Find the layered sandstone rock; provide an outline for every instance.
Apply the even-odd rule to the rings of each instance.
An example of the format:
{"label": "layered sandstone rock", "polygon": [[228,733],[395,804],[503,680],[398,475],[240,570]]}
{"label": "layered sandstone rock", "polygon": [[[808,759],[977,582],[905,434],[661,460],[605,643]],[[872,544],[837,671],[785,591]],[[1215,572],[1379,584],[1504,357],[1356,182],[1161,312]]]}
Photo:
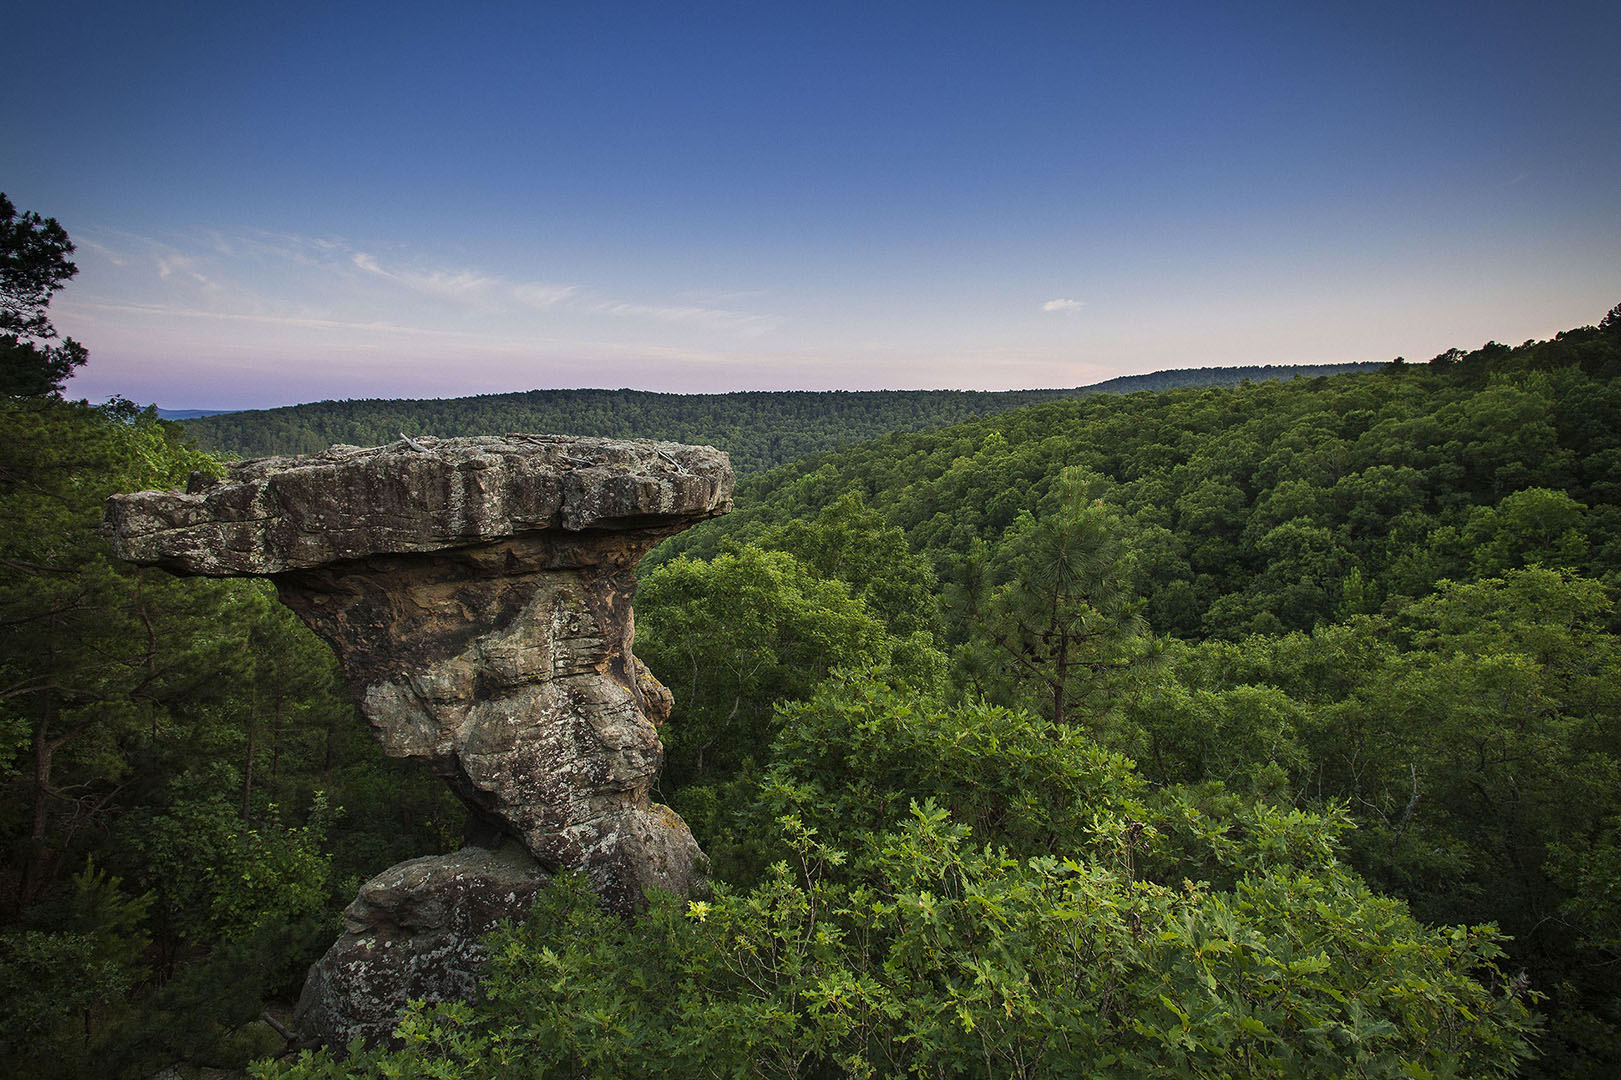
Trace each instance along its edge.
{"label": "layered sandstone rock", "polygon": [[702,857],[684,821],[647,797],[662,757],[656,727],[668,714],[671,696],[632,655],[634,568],[648,549],[667,536],[730,509],[732,475],[726,456],[713,448],[641,441],[511,435],[460,439],[408,439],[380,448],[335,447],[319,455],[234,463],[223,480],[194,477],[187,491],[115,495],[107,507],[106,528],[119,557],[185,574],[269,576],[283,601],[334,647],[363,713],[388,754],[421,759],[462,797],[487,834],[514,837],[544,871],[583,870],[608,908],[631,912],[651,885],[683,895],[702,886]]}
{"label": "layered sandstone rock", "polygon": [[419,858],[393,866],[366,883],[344,913],[344,933],[310,971],[293,1016],[294,1028],[311,1041],[342,1047],[357,1035],[370,1045],[387,1040],[410,1001],[439,1002],[470,999],[488,956],[479,939],[508,919],[522,919],[549,878],[520,846],[510,841],[498,850],[469,847],[448,855]]}

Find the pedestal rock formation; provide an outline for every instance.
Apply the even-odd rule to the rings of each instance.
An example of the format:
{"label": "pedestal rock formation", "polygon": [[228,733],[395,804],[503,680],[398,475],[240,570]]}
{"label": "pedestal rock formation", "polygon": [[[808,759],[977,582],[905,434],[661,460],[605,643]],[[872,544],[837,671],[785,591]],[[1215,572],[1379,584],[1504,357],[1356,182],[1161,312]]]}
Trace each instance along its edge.
{"label": "pedestal rock formation", "polygon": [[[682,895],[702,886],[703,856],[679,815],[648,800],[662,754],[656,728],[670,712],[671,695],[632,654],[634,569],[647,550],[670,534],[731,509],[732,473],[726,455],[709,447],[557,436],[510,435],[455,439],[413,438],[376,449],[338,446],[315,456],[266,458],[232,464],[224,480],[194,475],[186,492],[142,492],[109,499],[104,526],[120,558],[197,576],[269,576],[286,604],[333,646],[364,714],[388,755],[422,759],[468,806],[480,833],[521,844],[537,881],[558,870],[581,870],[610,910],[632,912],[650,885]],[[456,997],[464,992],[470,952],[444,942],[488,928],[501,908],[517,914],[533,892],[513,885],[514,863],[507,857],[499,874],[463,873],[452,855],[441,867],[403,863],[368,883],[349,911],[344,943],[364,957],[346,966],[331,954],[314,968],[299,1011],[315,1034],[336,1041],[376,1032],[345,1012],[344,997],[365,997],[366,967],[376,996]],[[413,889],[478,908],[459,916],[448,909],[402,930],[398,910],[439,911],[432,896],[402,901]],[[451,971],[440,995],[401,966]]]}

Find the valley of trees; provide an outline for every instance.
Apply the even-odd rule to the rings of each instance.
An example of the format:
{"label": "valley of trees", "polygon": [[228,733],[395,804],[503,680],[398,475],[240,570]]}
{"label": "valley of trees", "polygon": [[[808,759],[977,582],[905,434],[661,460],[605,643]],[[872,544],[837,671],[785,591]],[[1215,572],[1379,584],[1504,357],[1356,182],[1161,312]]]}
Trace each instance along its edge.
{"label": "valley of trees", "polygon": [[[462,818],[438,782],[386,761],[341,691],[327,651],[258,583],[183,580],[114,563],[97,529],[103,498],[219,467],[180,428],[123,401],[97,408],[45,391],[0,398],[0,812],[8,840],[0,875],[0,1069],[13,1076],[142,1078],[219,1069],[265,1077],[1612,1076],[1621,1060],[1621,629],[1615,609],[1621,524],[1621,307],[1592,328],[1352,375],[1058,399],[944,428],[897,433],[747,478],[735,513],[669,541],[643,568],[636,651],[676,694],[660,796],[686,817],[713,861],[713,896],[654,900],[638,920],[605,918],[582,886],[560,881],[525,924],[497,933],[480,1000],[413,1011],[395,1047],[282,1054],[285,1011],[361,880],[398,860],[457,846]],[[681,437],[724,445],[725,430]]]}
{"label": "valley of trees", "polygon": [[[1347,821],[1337,856],[1380,892],[1402,898],[1425,925],[1492,923],[1506,935],[1504,968],[1523,976],[1544,1023],[1531,1073],[1605,1076],[1617,1066],[1621,864],[1621,671],[1614,600],[1621,573],[1621,306],[1600,323],[1541,342],[1443,354],[1427,365],[1392,364],[1377,374],[1063,401],[937,431],[901,434],[744,480],[737,512],[667,542],[644,573],[648,597],[707,572],[715,605],[735,605],[721,568],[786,553],[813,572],[838,578],[903,641],[922,623],[946,660],[950,693],[1054,721],[1129,759],[1160,796],[1233,811],[1256,806]],[[676,802],[717,852],[748,845],[760,826],[728,831],[729,811],[782,770],[783,715],[755,731],[727,725],[751,741],[734,776],[699,762],[692,740],[713,740],[738,655],[726,639],[711,639],[714,657],[685,658],[653,630],[644,651],[656,671],[708,670],[721,701],[680,694],[670,740]]]}
{"label": "valley of trees", "polygon": [[675,394],[628,390],[544,390],[449,399],[330,401],[197,417],[183,423],[203,449],[245,457],[319,452],[334,444],[375,445],[395,440],[401,433],[447,437],[510,432],[542,432],[620,438],[648,438],[716,446],[728,453],[738,474],[758,472],[893,432],[941,426],[1084,393],[1234,384],[1244,380],[1282,379],[1301,374],[1331,374],[1378,365],[1346,364],[1310,366],[1260,366],[1178,370],[1123,377],[1080,390],[1041,390],[994,392],[943,390],[734,392],[721,394]]}

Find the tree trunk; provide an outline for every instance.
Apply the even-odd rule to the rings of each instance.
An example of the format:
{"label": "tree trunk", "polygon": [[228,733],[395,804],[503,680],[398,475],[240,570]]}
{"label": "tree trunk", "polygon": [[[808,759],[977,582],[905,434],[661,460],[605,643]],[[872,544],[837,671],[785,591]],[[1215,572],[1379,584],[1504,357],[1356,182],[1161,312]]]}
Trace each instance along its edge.
{"label": "tree trunk", "polygon": [[[20,911],[32,904],[43,891],[49,876],[51,853],[47,840],[49,824],[49,804],[54,753],[60,743],[51,739],[51,728],[56,706],[56,694],[49,686],[43,692],[40,718],[35,728],[33,743],[34,758],[30,837],[22,879],[19,884],[17,906]],[[48,670],[54,671],[56,667],[56,637],[57,619],[55,612],[57,605],[53,605],[53,614],[49,622]]]}
{"label": "tree trunk", "polygon": [[32,904],[44,890],[48,875],[51,850],[48,843],[50,782],[56,744],[50,739],[50,721],[53,711],[52,692],[46,690],[44,713],[36,727],[34,738],[33,784],[30,835],[24,870],[17,897],[17,905],[19,912]]}
{"label": "tree trunk", "polygon": [[244,824],[250,820],[251,800],[254,777],[254,763],[256,751],[256,723],[255,710],[250,708],[247,725],[247,742],[241,813]]}
{"label": "tree trunk", "polygon": [[279,762],[281,747],[281,737],[283,732],[282,711],[278,703],[270,727],[270,733],[272,741],[270,769],[270,781],[274,797],[279,780]]}
{"label": "tree trunk", "polygon": [[334,762],[334,738],[337,721],[337,711],[329,709],[326,717],[323,760],[323,779],[330,783]]}
{"label": "tree trunk", "polygon": [[1058,636],[1058,646],[1053,683],[1054,705],[1054,727],[1063,727],[1067,722],[1065,711],[1065,697],[1069,640],[1067,633],[1055,625],[1055,632]]}

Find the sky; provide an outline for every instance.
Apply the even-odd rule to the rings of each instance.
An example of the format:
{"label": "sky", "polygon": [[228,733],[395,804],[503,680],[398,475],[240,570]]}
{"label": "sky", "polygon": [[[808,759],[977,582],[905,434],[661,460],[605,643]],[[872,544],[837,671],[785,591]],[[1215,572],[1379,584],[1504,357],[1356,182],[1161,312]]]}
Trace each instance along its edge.
{"label": "sky", "polygon": [[192,408],[253,408],[332,398],[450,396],[569,386],[661,390],[1071,387],[1163,368],[1411,359],[1496,340],[1511,344],[1598,321],[1621,297],[1621,85],[1614,62],[1621,3],[948,3],[319,3],[233,4],[52,1],[12,7],[0,80],[0,186],[19,207],[59,219],[76,242],[79,273],[52,301],[52,321],[91,350],[68,395]]}

